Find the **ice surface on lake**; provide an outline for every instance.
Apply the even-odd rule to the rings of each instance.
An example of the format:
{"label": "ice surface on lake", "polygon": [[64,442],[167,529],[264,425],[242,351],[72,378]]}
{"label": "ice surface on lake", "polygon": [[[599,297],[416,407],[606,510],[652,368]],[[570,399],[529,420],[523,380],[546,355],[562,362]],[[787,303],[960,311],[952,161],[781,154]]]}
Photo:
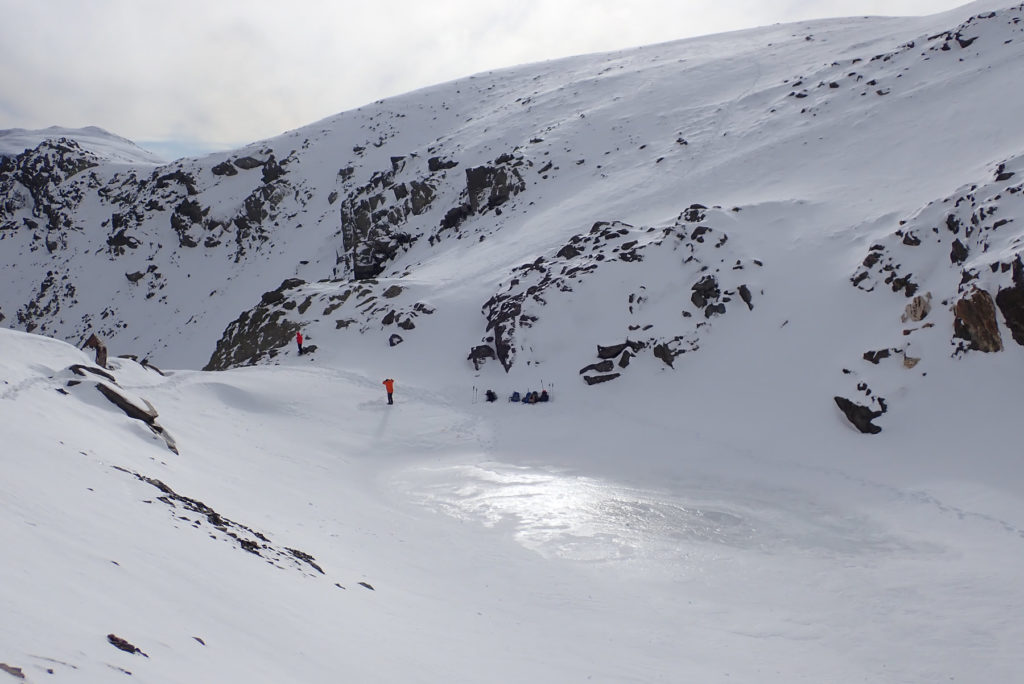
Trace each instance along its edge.
{"label": "ice surface on lake", "polygon": [[749,484],[697,482],[681,491],[647,490],[565,473],[494,463],[419,468],[402,473],[401,484],[417,503],[459,519],[510,530],[520,544],[546,557],[595,562],[634,561],[700,562],[739,552],[837,557],[842,555],[910,549],[908,545],[865,519],[834,511],[799,492],[755,487]]}

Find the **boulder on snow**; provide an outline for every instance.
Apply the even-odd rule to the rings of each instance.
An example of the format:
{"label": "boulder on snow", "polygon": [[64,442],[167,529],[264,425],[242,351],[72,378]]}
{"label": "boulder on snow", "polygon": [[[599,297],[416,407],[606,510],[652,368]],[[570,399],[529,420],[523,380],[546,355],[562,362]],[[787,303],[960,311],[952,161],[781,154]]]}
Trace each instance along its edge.
{"label": "boulder on snow", "polygon": [[148,658],[148,655],[140,649],[126,640],[113,634],[107,634],[107,641],[117,648],[128,653],[142,655]]}
{"label": "boulder on snow", "polygon": [[472,349],[467,359],[473,363],[475,370],[479,370],[482,365],[489,359],[496,359],[496,355],[494,349],[489,345],[484,344],[476,346]]}
{"label": "boulder on snow", "polygon": [[584,376],[584,381],[589,385],[594,385],[610,381],[620,377],[621,373],[613,373],[594,376]]}
{"label": "boulder on snow", "polygon": [[25,679],[25,676],[21,668],[8,665],[5,663],[0,662],[0,670],[15,677],[19,679]]}
{"label": "boulder on snow", "polygon": [[837,405],[851,423],[861,432],[867,434],[876,434],[881,432],[881,428],[871,422],[882,415],[883,411],[875,411],[868,407],[853,402],[841,396],[835,396],[834,399]]}
{"label": "boulder on snow", "polygon": [[579,371],[579,374],[583,374],[592,371],[600,373],[607,373],[613,370],[614,364],[611,359],[606,359],[604,361],[586,366]]}
{"label": "boulder on snow", "polygon": [[233,165],[227,161],[225,161],[214,166],[211,170],[214,175],[221,176],[232,176],[237,175],[237,171]]}
{"label": "boulder on snow", "polygon": [[692,286],[692,290],[691,301],[696,308],[704,308],[719,298],[721,294],[717,279],[712,275],[708,275],[703,278]]}

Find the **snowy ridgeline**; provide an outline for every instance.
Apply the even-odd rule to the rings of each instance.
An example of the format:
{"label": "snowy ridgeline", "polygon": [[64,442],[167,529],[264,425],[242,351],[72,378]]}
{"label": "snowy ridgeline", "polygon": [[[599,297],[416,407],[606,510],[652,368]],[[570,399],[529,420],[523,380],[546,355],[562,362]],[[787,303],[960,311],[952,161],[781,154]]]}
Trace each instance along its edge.
{"label": "snowy ridgeline", "polygon": [[[170,367],[218,368],[272,358],[288,351],[296,328],[304,328],[323,354],[339,358],[351,349],[429,360],[445,377],[479,370],[484,359],[514,375],[544,362],[565,381],[601,359],[594,350],[626,343],[657,365],[701,347],[715,318],[764,300],[787,318],[834,304],[831,288],[804,287],[795,300],[785,288],[764,289],[773,280],[837,284],[854,277],[875,239],[898,231],[902,221],[1017,166],[1022,144],[1012,99],[1021,44],[1020,6],[989,12],[976,5],[926,19],[846,19],[774,27],[489,73],[386,100],[238,150],[162,166],[118,163],[86,140],[102,133],[50,141],[7,160],[0,171],[0,235],[4,264],[0,314],[5,325],[79,343],[96,333],[114,349]],[[999,239],[1012,244],[1016,203],[1001,203]],[[949,254],[926,242],[917,260],[945,262]],[[998,92],[1004,104],[979,110],[972,104]],[[932,296],[942,302],[964,294],[947,285]],[[561,320],[573,320],[574,341],[564,344]],[[621,366],[587,376],[621,373]],[[938,328],[952,331],[951,315]],[[836,344],[824,333],[818,345]]]}

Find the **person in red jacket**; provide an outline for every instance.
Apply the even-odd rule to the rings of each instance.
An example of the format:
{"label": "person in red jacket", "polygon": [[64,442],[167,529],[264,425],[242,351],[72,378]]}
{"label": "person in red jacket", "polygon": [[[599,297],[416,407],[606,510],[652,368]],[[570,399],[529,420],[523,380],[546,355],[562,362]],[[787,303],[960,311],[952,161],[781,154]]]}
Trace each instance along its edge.
{"label": "person in red jacket", "polygon": [[299,355],[303,354],[302,344],[303,346],[303,337],[301,331],[297,331],[296,336],[296,340],[298,348]]}
{"label": "person in red jacket", "polygon": [[394,380],[389,378],[383,381],[382,383],[385,387],[387,394],[388,404],[393,404],[393,396]]}

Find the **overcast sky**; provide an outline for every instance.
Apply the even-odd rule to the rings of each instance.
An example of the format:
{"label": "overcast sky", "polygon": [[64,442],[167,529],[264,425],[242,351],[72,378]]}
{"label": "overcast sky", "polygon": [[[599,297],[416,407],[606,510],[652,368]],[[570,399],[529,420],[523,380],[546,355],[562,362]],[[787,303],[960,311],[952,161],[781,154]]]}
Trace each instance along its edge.
{"label": "overcast sky", "polygon": [[359,0],[0,0],[0,129],[99,126],[167,156],[234,147],[283,132],[378,99],[487,70],[577,54],[606,51],[693,36],[811,18],[876,14],[922,16],[966,4],[966,0],[517,0]]}

